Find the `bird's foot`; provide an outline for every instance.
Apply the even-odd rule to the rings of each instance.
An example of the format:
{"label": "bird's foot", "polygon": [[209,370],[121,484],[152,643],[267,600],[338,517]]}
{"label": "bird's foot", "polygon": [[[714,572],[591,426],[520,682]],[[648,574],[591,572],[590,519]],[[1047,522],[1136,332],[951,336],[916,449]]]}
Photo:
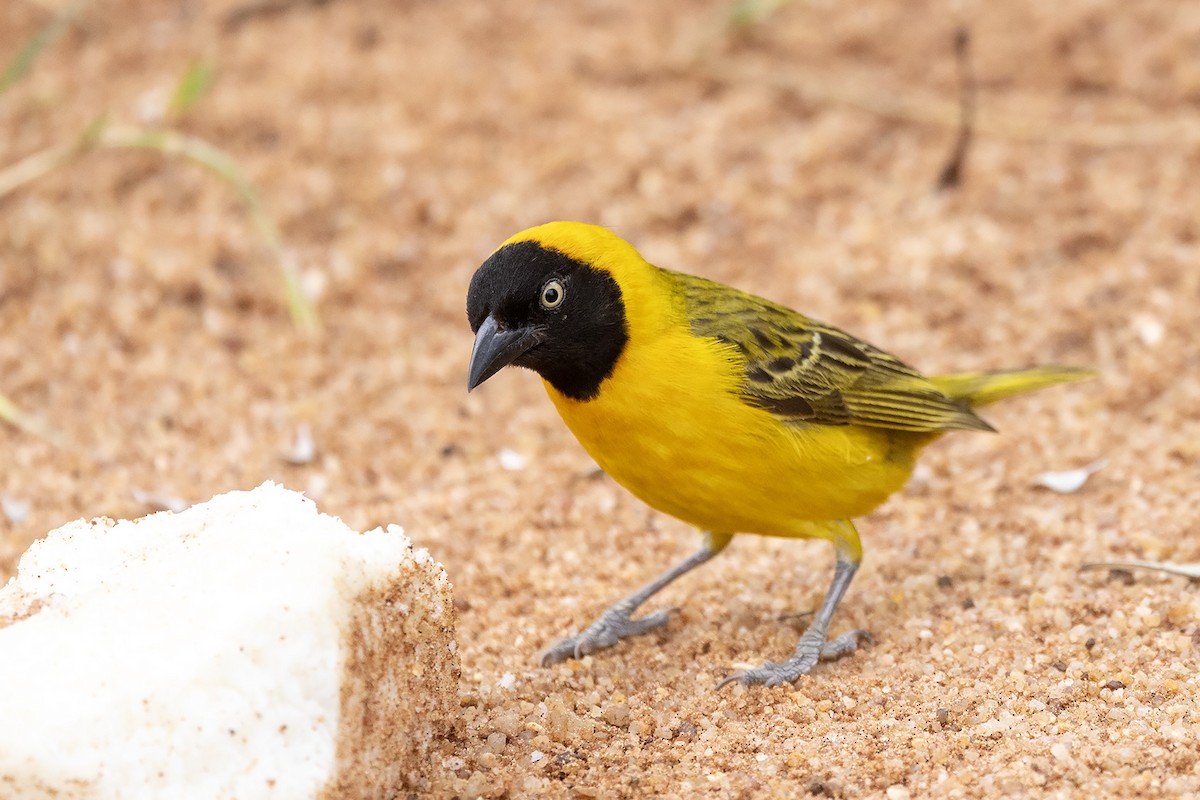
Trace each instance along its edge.
{"label": "bird's foot", "polygon": [[593,624],[577,635],[561,639],[544,652],[541,658],[542,667],[564,661],[571,658],[579,659],[588,654],[614,645],[625,638],[646,633],[667,624],[670,610],[659,610],[635,620],[630,618],[633,609],[618,603],[604,612]]}
{"label": "bird's foot", "polygon": [[809,629],[802,635],[791,658],[782,662],[767,662],[756,668],[734,673],[725,678],[715,688],[719,690],[729,683],[737,682],[745,686],[760,684],[770,687],[794,682],[813,668],[819,661],[836,659],[855,651],[861,641],[873,642],[870,632],[859,629],[853,630],[827,642],[823,633]]}

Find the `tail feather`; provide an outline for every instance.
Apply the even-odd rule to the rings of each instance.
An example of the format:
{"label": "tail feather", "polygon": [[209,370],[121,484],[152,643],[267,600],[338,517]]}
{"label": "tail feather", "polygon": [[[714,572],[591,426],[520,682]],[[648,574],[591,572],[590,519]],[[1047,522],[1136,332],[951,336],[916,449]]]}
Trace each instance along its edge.
{"label": "tail feather", "polygon": [[948,397],[963,401],[970,407],[982,406],[1012,396],[1058,384],[1090,379],[1097,375],[1094,371],[1080,368],[1048,366],[1017,369],[963,373],[932,377],[932,382]]}

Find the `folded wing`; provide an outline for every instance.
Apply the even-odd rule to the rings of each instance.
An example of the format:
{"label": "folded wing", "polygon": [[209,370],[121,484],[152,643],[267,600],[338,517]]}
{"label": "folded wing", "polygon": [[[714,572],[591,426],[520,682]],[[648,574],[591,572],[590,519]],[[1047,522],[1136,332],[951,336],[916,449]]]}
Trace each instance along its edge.
{"label": "folded wing", "polygon": [[917,433],[956,429],[992,430],[963,400],[949,397],[930,380],[891,355],[833,327],[826,326],[770,301],[692,276],[674,273],[682,288],[693,333],[721,341],[731,347],[731,357],[744,360],[745,379],[742,396],[748,404],[764,409],[789,424],[861,425]]}

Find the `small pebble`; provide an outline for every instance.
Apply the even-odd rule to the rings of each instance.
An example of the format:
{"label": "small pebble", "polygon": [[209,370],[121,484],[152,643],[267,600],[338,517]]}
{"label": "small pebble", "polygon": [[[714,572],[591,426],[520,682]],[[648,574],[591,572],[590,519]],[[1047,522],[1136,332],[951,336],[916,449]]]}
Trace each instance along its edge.
{"label": "small pebble", "polygon": [[160,492],[143,490],[135,488],[131,490],[134,501],[157,510],[169,511],[176,513],[180,513],[188,508],[191,504],[187,501],[179,497]]}
{"label": "small pebble", "polygon": [[0,496],[0,509],[9,522],[15,525],[23,522],[28,517],[30,510],[30,506],[28,503],[15,500],[7,496]]}
{"label": "small pebble", "polygon": [[601,718],[608,724],[619,727],[625,727],[629,725],[630,717],[630,710],[628,705],[624,702],[608,704],[601,713]]}
{"label": "small pebble", "polygon": [[315,443],[309,424],[303,423],[298,426],[294,440],[290,448],[282,457],[285,462],[295,465],[304,465],[312,462],[316,454]]}
{"label": "small pebble", "polygon": [[504,448],[499,452],[498,457],[501,467],[506,470],[511,471],[519,471],[525,469],[527,461],[526,457],[514,450],[509,448]]}
{"label": "small pebble", "polygon": [[1041,473],[1034,478],[1034,485],[1046,488],[1059,493],[1073,493],[1083,487],[1091,475],[1103,468],[1106,464],[1106,460],[1101,459],[1076,469],[1064,471],[1050,471]]}
{"label": "small pebble", "polygon": [[1162,340],[1165,333],[1165,327],[1161,321],[1150,315],[1143,313],[1135,316],[1133,321],[1138,337],[1145,346],[1150,347],[1156,345]]}

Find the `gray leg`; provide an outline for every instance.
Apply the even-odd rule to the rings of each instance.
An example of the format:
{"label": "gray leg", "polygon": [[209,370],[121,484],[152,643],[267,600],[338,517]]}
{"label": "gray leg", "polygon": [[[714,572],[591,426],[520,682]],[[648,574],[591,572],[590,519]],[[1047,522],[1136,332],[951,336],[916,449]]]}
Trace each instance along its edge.
{"label": "gray leg", "polygon": [[738,682],[744,685],[761,684],[772,686],[793,682],[808,672],[821,660],[832,660],[855,651],[861,639],[870,641],[870,634],[864,630],[852,630],[830,641],[826,639],[829,624],[861,561],[861,549],[856,531],[847,520],[844,530],[849,533],[836,539],[837,557],[834,577],[822,603],[812,622],[802,635],[792,657],[782,662],[767,662],[757,668],[732,674],[720,682],[715,688],[719,689],[732,682]]}
{"label": "gray leg", "polygon": [[541,664],[546,666],[573,658],[577,659],[589,653],[612,646],[624,638],[645,633],[667,624],[670,610],[659,610],[633,621],[630,616],[652,596],[681,576],[708,561],[726,547],[732,535],[705,532],[702,549],[664,573],[639,590],[611,606],[590,626],[577,635],[559,640],[542,655]]}

